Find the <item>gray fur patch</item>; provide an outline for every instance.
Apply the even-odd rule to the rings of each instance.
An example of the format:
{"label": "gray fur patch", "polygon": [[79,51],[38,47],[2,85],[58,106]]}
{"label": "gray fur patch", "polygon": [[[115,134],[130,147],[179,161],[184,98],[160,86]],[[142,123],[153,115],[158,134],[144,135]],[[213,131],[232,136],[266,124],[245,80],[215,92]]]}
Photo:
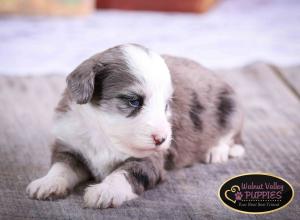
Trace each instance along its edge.
{"label": "gray fur patch", "polygon": [[234,144],[243,145],[244,145],[244,143],[242,137],[241,131],[239,132],[233,137],[234,141]]}
{"label": "gray fur patch", "polygon": [[88,59],[78,66],[67,78],[67,86],[71,93],[72,98],[76,101],[77,104],[84,104],[90,101],[91,100],[94,88],[94,78],[96,73],[93,71],[93,67],[95,64],[92,59]]}
{"label": "gray fur patch", "polygon": [[[129,117],[133,117],[138,113],[140,109],[135,109],[129,106],[124,100],[120,99],[120,95],[127,96],[133,95],[143,97],[144,95],[142,91],[141,81],[134,76],[127,62],[124,52],[124,48],[122,46],[118,46],[109,49],[99,54],[97,54],[85,61],[74,70],[67,78],[67,85],[73,99],[79,104],[84,104],[90,101],[92,104],[100,106],[105,110],[112,112],[116,111]],[[136,45],[137,47],[143,49],[147,54],[147,49]]]}
{"label": "gray fur patch", "polygon": [[144,95],[141,89],[141,83],[131,72],[130,68],[129,68],[122,51],[117,52],[113,52],[116,54],[105,57],[101,60],[103,66],[101,72],[97,73],[95,77],[95,81],[93,97],[91,101],[93,104],[101,106],[103,110],[111,111],[117,111],[127,116],[133,116],[137,111],[128,105],[128,100],[123,99],[119,97],[134,97],[136,96],[143,97]]}
{"label": "gray fur patch", "polygon": [[125,161],[118,169],[119,170],[123,170],[127,171],[127,178],[132,187],[133,191],[137,194],[140,194],[146,190],[152,188],[160,182],[164,177],[165,172],[163,168],[163,157],[160,153],[160,155],[152,155],[152,156],[139,159],[135,158],[130,158]]}
{"label": "gray fur patch", "polygon": [[63,92],[62,98],[59,102],[56,108],[55,109],[56,112],[63,113],[68,112],[70,110],[71,96],[70,91],[67,89],[65,89],[64,94]]}
{"label": "gray fur patch", "polygon": [[235,106],[234,100],[230,97],[231,93],[229,90],[230,89],[224,89],[219,95],[218,100],[219,98],[219,102],[217,106],[217,113],[218,123],[220,126],[220,127],[224,128],[227,126],[230,115],[233,113]]}
{"label": "gray fur patch", "polygon": [[77,173],[86,173],[87,176],[91,176],[91,174],[85,162],[83,157],[77,153],[73,152],[66,144],[61,141],[57,139],[56,139],[52,146],[51,164],[53,164],[57,162],[62,162],[68,165],[71,169]]}
{"label": "gray fur patch", "polygon": [[204,111],[204,107],[201,104],[198,99],[198,96],[196,92],[194,91],[193,90],[192,97],[189,114],[189,116],[191,120],[193,123],[195,129],[201,131],[203,130],[203,123],[200,117],[200,114]]}

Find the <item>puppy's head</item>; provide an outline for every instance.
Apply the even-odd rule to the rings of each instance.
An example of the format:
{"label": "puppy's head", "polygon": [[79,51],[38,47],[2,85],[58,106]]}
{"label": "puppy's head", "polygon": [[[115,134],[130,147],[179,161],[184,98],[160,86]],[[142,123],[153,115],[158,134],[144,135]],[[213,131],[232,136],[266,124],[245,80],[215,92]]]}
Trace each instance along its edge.
{"label": "puppy's head", "polygon": [[117,149],[132,156],[139,157],[148,156],[154,152],[167,149],[169,147],[171,138],[171,126],[169,122],[170,113],[169,104],[173,92],[169,70],[164,61],[159,55],[141,46],[128,44],[115,47],[96,55],[85,61],[72,72],[67,78],[67,85],[73,100],[78,104],[87,104],[92,110],[93,118],[97,117],[97,122],[105,134]]}

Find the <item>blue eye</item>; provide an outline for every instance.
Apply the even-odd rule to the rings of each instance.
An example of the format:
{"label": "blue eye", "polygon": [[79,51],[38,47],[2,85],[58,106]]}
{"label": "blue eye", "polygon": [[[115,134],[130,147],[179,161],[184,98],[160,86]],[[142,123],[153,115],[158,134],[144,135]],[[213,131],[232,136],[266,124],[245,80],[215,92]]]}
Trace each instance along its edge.
{"label": "blue eye", "polygon": [[136,94],[121,94],[116,97],[116,98],[120,99],[127,107],[131,107],[136,109],[140,109],[144,104],[144,97],[140,95]]}
{"label": "blue eye", "polygon": [[129,100],[129,105],[135,108],[138,108],[142,106],[142,102],[140,100],[136,99],[132,100]]}

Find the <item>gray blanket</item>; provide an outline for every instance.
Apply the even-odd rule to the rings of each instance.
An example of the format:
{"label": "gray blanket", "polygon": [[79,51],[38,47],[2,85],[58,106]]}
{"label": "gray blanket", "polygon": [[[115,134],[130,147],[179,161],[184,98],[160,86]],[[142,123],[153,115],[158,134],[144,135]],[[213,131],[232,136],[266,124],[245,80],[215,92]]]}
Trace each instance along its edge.
{"label": "gray blanket", "polygon": [[[65,199],[54,201],[38,201],[28,199],[25,193],[25,188],[30,181],[45,174],[49,166],[50,152],[47,146],[51,140],[49,132],[51,125],[54,107],[58,100],[65,84],[63,76],[48,76],[16,77],[0,76],[0,219],[165,219],[299,219],[300,213],[300,200],[299,196],[300,184],[300,101],[282,81],[270,66],[261,63],[257,63],[244,68],[217,72],[235,87],[241,98],[246,111],[246,119],[244,137],[246,148],[246,155],[240,159],[233,159],[224,164],[196,164],[192,167],[169,172],[166,180],[157,187],[146,192],[137,199],[126,203],[119,208],[103,210],[84,209],[82,197],[85,184],[78,187],[70,196]],[[286,208],[270,214],[260,215],[249,215],[236,212],[224,207],[217,195],[218,189],[225,180],[231,177],[246,172],[267,172],[283,177],[291,183],[295,190],[295,197],[293,202]]]}

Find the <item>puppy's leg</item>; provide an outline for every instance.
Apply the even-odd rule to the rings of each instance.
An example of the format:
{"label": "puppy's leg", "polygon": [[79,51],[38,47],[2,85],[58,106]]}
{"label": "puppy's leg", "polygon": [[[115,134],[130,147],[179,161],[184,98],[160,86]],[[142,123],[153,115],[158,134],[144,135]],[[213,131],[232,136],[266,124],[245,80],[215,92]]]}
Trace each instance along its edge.
{"label": "puppy's leg", "polygon": [[226,162],[228,160],[229,154],[229,148],[230,148],[228,144],[222,143],[215,146],[210,149],[209,150],[206,156],[205,162],[208,163],[217,163]]}
{"label": "puppy's leg", "polygon": [[236,135],[235,135],[233,139],[233,143],[230,148],[229,153],[229,157],[233,157],[232,158],[236,157],[240,157],[244,154],[245,150],[243,146],[244,145],[241,137],[241,133],[240,132]]}
{"label": "puppy's leg", "polygon": [[243,146],[239,143],[235,141],[235,136],[234,138],[232,134],[229,134],[220,139],[217,145],[209,149],[206,155],[205,162],[208,163],[217,163],[226,162],[229,158],[230,157],[240,157],[244,154],[244,150]]}
{"label": "puppy's leg", "polygon": [[164,171],[163,168],[163,160],[162,156],[156,156],[158,155],[139,159],[129,159],[103,180],[102,183],[90,186],[86,190],[84,197],[85,206],[92,208],[102,208],[115,207],[119,206],[124,202],[136,198],[140,194],[146,190],[153,187],[162,179]]}
{"label": "puppy's leg", "polygon": [[135,198],[138,196],[133,191],[131,185],[128,181],[128,173],[124,170],[115,171],[106,177],[102,182],[98,184],[92,185],[86,188],[84,197],[84,201],[85,207],[94,208],[103,208],[116,207],[122,204],[124,202]]}
{"label": "puppy's leg", "polygon": [[54,151],[52,155],[52,165],[46,176],[33,181],[27,187],[26,191],[30,198],[37,199],[47,199],[60,198],[64,197],[79,183],[89,178],[89,173],[85,167],[81,163],[74,155],[68,152],[62,152]]}

